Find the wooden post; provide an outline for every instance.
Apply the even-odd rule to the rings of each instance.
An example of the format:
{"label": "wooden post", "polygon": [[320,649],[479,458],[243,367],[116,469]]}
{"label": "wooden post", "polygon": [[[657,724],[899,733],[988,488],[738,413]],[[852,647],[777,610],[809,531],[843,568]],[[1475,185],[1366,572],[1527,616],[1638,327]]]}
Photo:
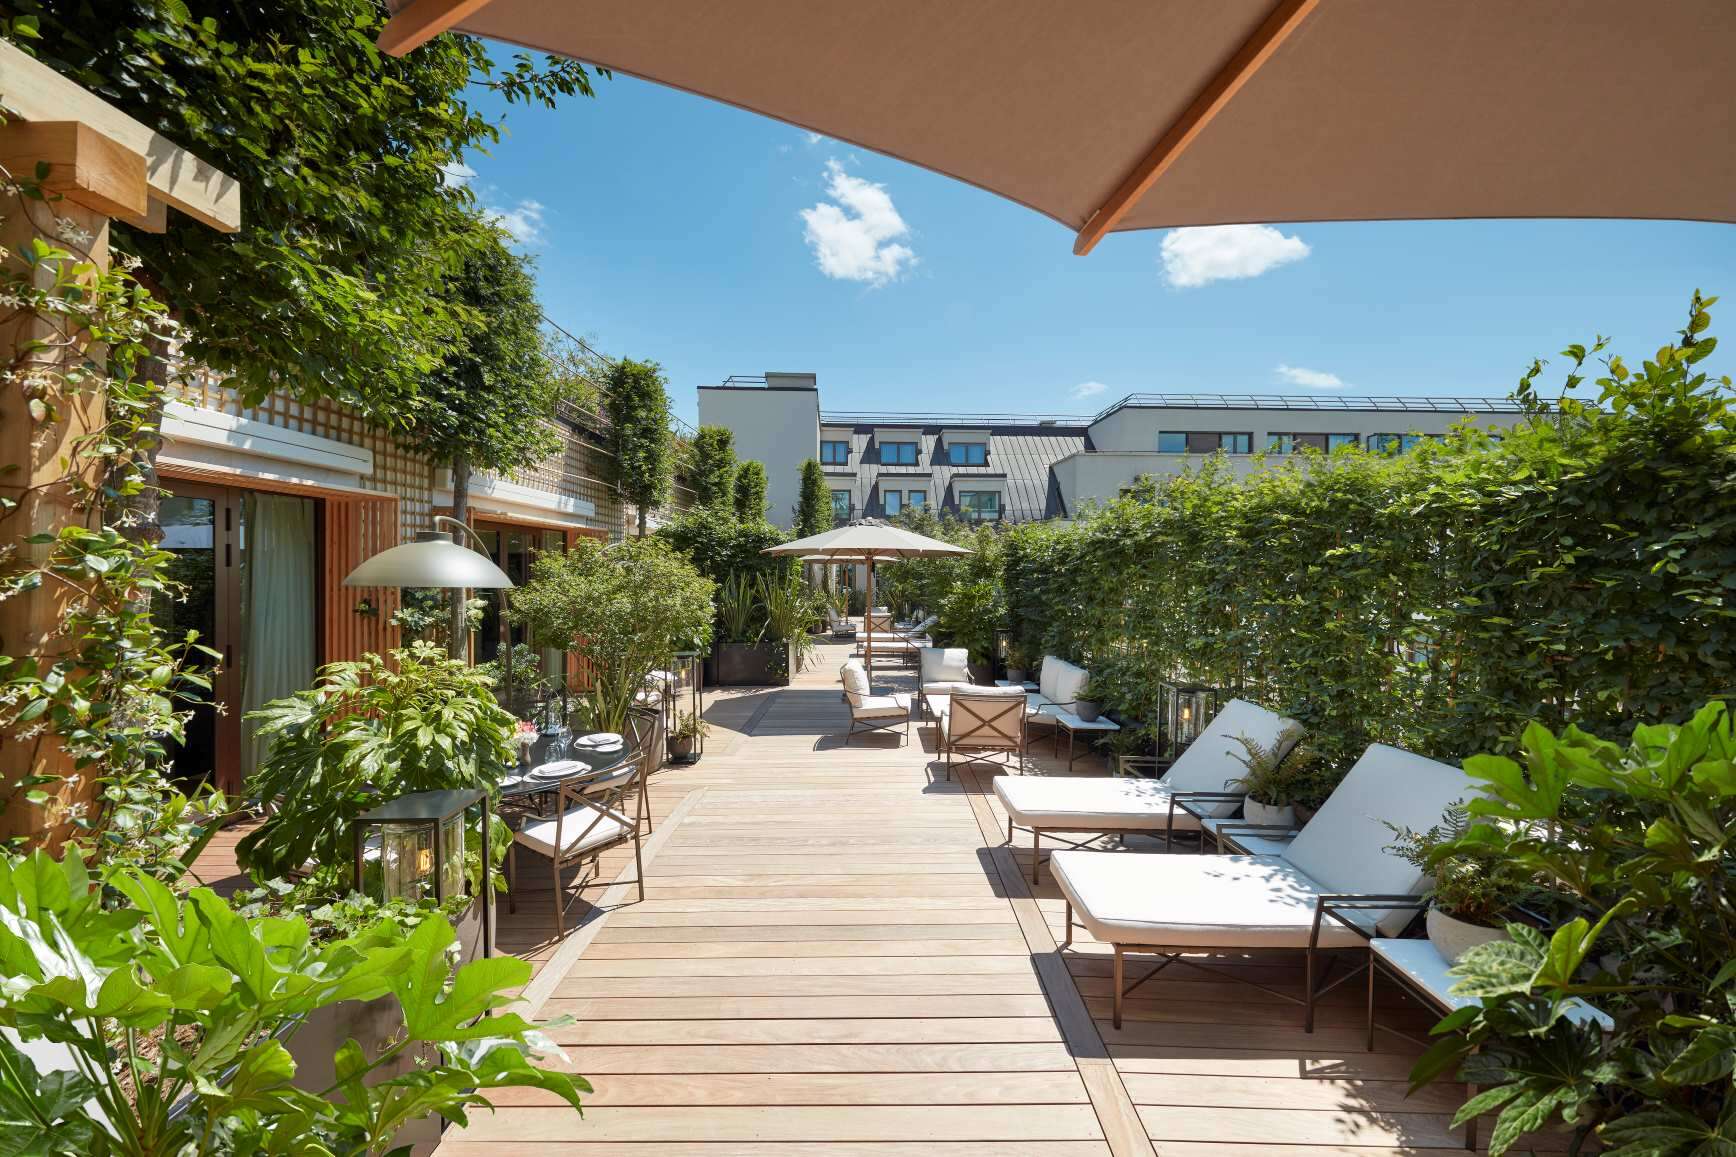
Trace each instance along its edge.
{"label": "wooden post", "polygon": [[[38,237],[72,250],[88,263],[93,278],[108,270],[110,221],[118,218],[147,231],[164,230],[168,205],[220,230],[234,232],[241,223],[237,183],[9,43],[0,40],[0,162],[16,179],[39,180],[47,198],[0,197],[0,264],[11,273],[29,272],[45,286],[52,270],[29,267],[20,257]],[[0,384],[0,467],[0,495],[9,505],[0,514],[0,565],[28,564],[43,559],[48,548],[26,542],[33,535],[51,534],[89,516],[78,501],[79,482],[93,482],[98,463],[81,463],[75,451],[78,441],[103,423],[105,399],[95,390],[57,398],[53,421],[36,421],[24,383],[16,377]],[[66,835],[71,805],[90,798],[92,784],[78,775],[51,731],[33,724],[14,734],[0,734],[0,832],[55,843]],[[58,632],[67,596],[51,585],[0,602],[0,655],[52,658],[70,649]],[[26,370],[25,361],[55,372],[58,358],[101,356],[101,349],[65,351],[41,341],[74,319],[19,312],[0,322],[0,365]],[[29,777],[57,778],[62,783],[43,806],[27,804],[18,788]]]}

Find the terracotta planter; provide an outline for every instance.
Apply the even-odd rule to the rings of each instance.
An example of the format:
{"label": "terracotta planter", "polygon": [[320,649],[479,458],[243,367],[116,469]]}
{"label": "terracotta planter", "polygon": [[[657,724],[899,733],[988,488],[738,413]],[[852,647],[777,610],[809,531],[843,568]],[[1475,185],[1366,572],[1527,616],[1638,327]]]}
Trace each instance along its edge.
{"label": "terracotta planter", "polygon": [[1290,827],[1294,825],[1296,820],[1295,808],[1288,805],[1280,806],[1264,804],[1251,798],[1244,800],[1243,809],[1244,818],[1250,823],[1262,825]]}
{"label": "terracotta planter", "polygon": [[1504,930],[1474,924],[1451,916],[1431,907],[1425,914],[1425,927],[1429,939],[1443,958],[1450,964],[1456,963],[1465,952],[1480,944],[1508,940],[1509,936]]}

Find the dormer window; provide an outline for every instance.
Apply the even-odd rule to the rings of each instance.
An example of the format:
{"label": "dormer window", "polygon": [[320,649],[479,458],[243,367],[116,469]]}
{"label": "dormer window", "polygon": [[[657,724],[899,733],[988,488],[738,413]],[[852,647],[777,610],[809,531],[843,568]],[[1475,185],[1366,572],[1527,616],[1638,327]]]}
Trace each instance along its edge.
{"label": "dormer window", "polygon": [[916,465],[918,461],[918,444],[914,442],[881,442],[880,447],[880,462],[884,465]]}
{"label": "dormer window", "polygon": [[823,465],[849,465],[850,443],[846,440],[823,440],[820,444],[820,460]]}
{"label": "dormer window", "polygon": [[947,447],[949,464],[955,466],[979,466],[986,465],[986,443],[978,442],[950,442]]}

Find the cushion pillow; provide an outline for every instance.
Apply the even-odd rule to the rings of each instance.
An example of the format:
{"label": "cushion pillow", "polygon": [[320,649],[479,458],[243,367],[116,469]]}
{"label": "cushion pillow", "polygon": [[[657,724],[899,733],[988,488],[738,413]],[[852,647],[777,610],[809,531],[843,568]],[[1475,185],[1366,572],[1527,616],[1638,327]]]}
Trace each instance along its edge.
{"label": "cushion pillow", "polygon": [[840,670],[840,677],[845,691],[851,694],[864,696],[869,694],[869,680],[865,669],[859,662],[851,661],[845,663]]}

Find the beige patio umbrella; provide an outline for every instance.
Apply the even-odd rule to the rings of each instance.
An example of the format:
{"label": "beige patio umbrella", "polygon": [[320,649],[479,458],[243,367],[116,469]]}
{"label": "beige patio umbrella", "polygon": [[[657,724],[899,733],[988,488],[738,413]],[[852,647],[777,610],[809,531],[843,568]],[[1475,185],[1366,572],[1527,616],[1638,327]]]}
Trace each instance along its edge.
{"label": "beige patio umbrella", "polygon": [[397,10],[379,42],[399,54],[448,27],[558,53],[726,102],[953,176],[1036,210],[1076,231],[1075,252],[1087,252],[1107,231],[1226,223],[1482,217],[1626,217],[1736,220],[1736,27],[1731,0],[1001,0],[876,0],[842,5],[801,0],[391,0]]}
{"label": "beige patio umbrella", "polygon": [[764,550],[765,554],[800,557],[805,560],[865,562],[867,569],[865,628],[865,667],[871,674],[874,633],[870,626],[874,601],[874,565],[877,559],[955,556],[972,554],[970,549],[915,533],[875,519],[862,519],[837,528]]}

